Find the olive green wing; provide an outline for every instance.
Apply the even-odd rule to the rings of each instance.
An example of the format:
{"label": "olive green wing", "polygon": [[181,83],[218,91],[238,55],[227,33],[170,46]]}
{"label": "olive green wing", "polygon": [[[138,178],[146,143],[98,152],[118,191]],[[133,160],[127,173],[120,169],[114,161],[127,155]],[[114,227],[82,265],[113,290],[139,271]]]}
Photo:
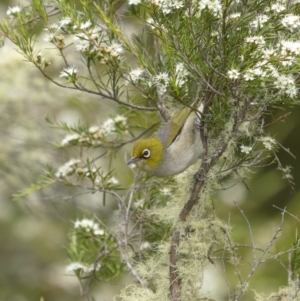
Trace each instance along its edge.
{"label": "olive green wing", "polygon": [[167,148],[168,147],[173,143],[171,142],[175,141],[188,117],[191,112],[191,110],[187,107],[185,107],[177,114],[173,117],[167,125],[168,127],[168,136],[163,138],[165,138],[165,142]]}

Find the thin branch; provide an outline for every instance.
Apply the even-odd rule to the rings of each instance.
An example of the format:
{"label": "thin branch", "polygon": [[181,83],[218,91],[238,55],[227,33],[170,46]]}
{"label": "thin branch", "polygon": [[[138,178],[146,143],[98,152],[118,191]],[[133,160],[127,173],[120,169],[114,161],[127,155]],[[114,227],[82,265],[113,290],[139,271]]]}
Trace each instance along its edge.
{"label": "thin branch", "polygon": [[280,116],[274,120],[269,123],[264,125],[263,128],[269,127],[268,126],[273,124],[286,118],[292,113],[290,112],[288,112]]}
{"label": "thin branch", "polygon": [[[277,228],[272,238],[267,245],[262,253],[258,259],[259,260],[254,261],[251,269],[247,277],[241,286],[237,294],[236,295],[235,300],[239,300],[242,296],[243,295],[248,284],[250,280],[250,279],[256,270],[259,265],[266,261],[266,259],[264,260],[263,258],[264,256],[269,250],[273,245],[275,241],[278,237],[280,234],[282,230],[283,220],[284,222],[284,217],[285,209],[282,214],[282,219],[280,224]],[[273,256],[278,256],[277,254]]]}
{"label": "thin branch", "polygon": [[181,299],[181,292],[180,288],[181,280],[179,276],[177,265],[178,256],[177,255],[177,251],[179,244],[179,231],[175,228],[174,228],[171,242],[170,255],[170,265],[169,269],[170,285],[170,293],[171,301],[180,301]]}
{"label": "thin branch", "polygon": [[247,224],[249,230],[251,242],[253,253],[254,262],[255,261],[257,261],[256,252],[256,246],[255,246],[253,234],[251,226],[249,221],[244,212],[240,207],[236,201],[232,202],[234,203],[236,207],[237,207],[244,218]]}
{"label": "thin branch", "polygon": [[181,212],[180,213],[179,217],[181,221],[186,221],[186,219],[191,210],[198,200],[199,193],[203,187],[204,186],[206,177],[209,171],[214,165],[225,150],[227,146],[228,142],[222,141],[221,146],[220,148],[210,160],[210,161],[203,160],[200,167],[199,171],[195,174],[195,182],[191,191],[190,197],[188,201],[184,206]]}

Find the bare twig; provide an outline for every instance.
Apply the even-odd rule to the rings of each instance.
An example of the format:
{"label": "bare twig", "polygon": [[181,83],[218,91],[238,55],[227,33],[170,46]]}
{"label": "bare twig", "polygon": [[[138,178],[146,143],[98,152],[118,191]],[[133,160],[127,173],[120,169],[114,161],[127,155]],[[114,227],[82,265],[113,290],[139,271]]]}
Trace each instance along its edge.
{"label": "bare twig", "polygon": [[266,124],[262,127],[265,128],[270,125],[282,120],[288,117],[291,113],[292,112],[288,112],[280,116],[271,122],[267,124]]}
{"label": "bare twig", "polygon": [[[268,252],[273,245],[275,241],[278,237],[280,234],[282,230],[282,226],[284,221],[284,217],[285,209],[282,213],[282,219],[280,225],[277,227],[273,236],[266,247],[257,260],[253,261],[252,267],[245,280],[242,284],[240,288],[235,297],[235,300],[239,300],[242,296],[243,295],[248,284],[250,280],[250,279],[256,270],[259,265],[266,261],[267,260],[262,258],[268,253]],[[278,254],[274,255],[274,256],[278,256]]]}
{"label": "bare twig", "polygon": [[247,224],[249,230],[251,242],[253,254],[254,261],[257,261],[256,252],[256,246],[255,246],[253,234],[251,226],[249,221],[244,212],[240,207],[236,201],[232,202],[234,203],[236,207],[237,207],[244,218]]}
{"label": "bare twig", "polygon": [[178,261],[177,251],[179,244],[179,231],[175,228],[173,232],[171,243],[170,254],[170,266],[169,270],[170,282],[170,291],[171,301],[180,301],[181,299],[181,292],[180,288],[181,280],[178,273],[177,261]]}

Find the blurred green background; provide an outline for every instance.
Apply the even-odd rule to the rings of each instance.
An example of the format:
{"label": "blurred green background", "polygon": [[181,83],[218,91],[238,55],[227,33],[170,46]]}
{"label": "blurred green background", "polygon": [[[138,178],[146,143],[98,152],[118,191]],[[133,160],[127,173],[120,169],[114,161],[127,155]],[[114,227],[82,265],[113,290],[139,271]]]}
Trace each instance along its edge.
{"label": "blurred green background", "polygon": [[[82,300],[76,278],[65,274],[65,268],[68,263],[65,249],[68,231],[72,225],[71,221],[84,215],[92,218],[94,213],[101,217],[110,212],[110,205],[103,209],[102,202],[94,195],[80,195],[80,190],[76,191],[60,186],[51,187],[17,202],[11,200],[12,194],[29,186],[42,173],[47,163],[58,167],[70,158],[77,155],[72,148],[61,150],[54,147],[52,143],[61,141],[63,134],[49,127],[45,120],[46,116],[59,121],[64,121],[71,125],[79,123],[91,125],[99,124],[117,109],[106,101],[77,92],[60,89],[49,82],[32,66],[24,61],[10,42],[6,41],[5,46],[0,49],[0,132],[1,138],[0,161],[0,187],[1,191],[0,210],[0,300],[16,300],[20,301],[38,300],[42,297],[46,300]],[[252,191],[248,191],[243,184],[234,185],[231,189],[217,193],[214,202],[216,213],[225,221],[230,219],[234,227],[233,236],[238,243],[250,244],[250,238],[248,225],[240,211],[232,202],[237,201],[250,222],[256,244],[263,247],[268,243],[275,228],[281,222],[281,212],[273,206],[285,208],[294,215],[299,215],[300,162],[281,150],[278,155],[283,166],[292,165],[295,184],[294,193],[274,165],[253,169],[246,182]],[[299,137],[300,119],[300,108],[273,108],[272,113],[266,117],[266,123],[288,112],[292,113],[286,120],[272,125],[266,129],[298,157],[300,149]],[[269,293],[288,283],[288,273],[279,263],[269,262],[258,269],[249,286],[260,292]],[[94,284],[91,291],[96,300],[111,300],[117,291],[131,279],[125,275],[119,283]],[[275,244],[277,251],[291,247],[299,224],[295,219],[286,216],[281,237]],[[210,287],[214,291],[218,286],[217,300],[227,300],[224,279],[218,267],[210,267],[206,278],[220,276],[220,284]],[[8,6],[20,5],[20,1],[0,1],[0,20],[4,18]],[[52,63],[51,70],[57,77],[62,68],[54,54],[49,54]],[[251,260],[252,252],[248,250],[242,263],[245,277]],[[117,160],[120,168],[126,169],[122,153]],[[253,291],[249,291],[244,300],[253,300]],[[288,266],[288,256],[284,256],[281,261]],[[124,181],[128,180],[125,172]]]}

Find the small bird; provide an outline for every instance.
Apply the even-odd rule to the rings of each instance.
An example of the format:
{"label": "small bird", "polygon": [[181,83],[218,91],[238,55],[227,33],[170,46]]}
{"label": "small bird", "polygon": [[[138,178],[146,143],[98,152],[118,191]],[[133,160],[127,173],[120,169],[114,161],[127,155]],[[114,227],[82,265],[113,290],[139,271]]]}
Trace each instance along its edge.
{"label": "small bird", "polygon": [[181,173],[198,160],[203,152],[203,147],[200,135],[201,119],[201,114],[204,108],[201,103],[196,111],[186,107],[181,110],[152,137],[140,140],[135,143],[131,152],[131,158],[127,163],[127,165],[134,163],[139,168],[153,175],[161,177],[166,177],[175,175]]}

